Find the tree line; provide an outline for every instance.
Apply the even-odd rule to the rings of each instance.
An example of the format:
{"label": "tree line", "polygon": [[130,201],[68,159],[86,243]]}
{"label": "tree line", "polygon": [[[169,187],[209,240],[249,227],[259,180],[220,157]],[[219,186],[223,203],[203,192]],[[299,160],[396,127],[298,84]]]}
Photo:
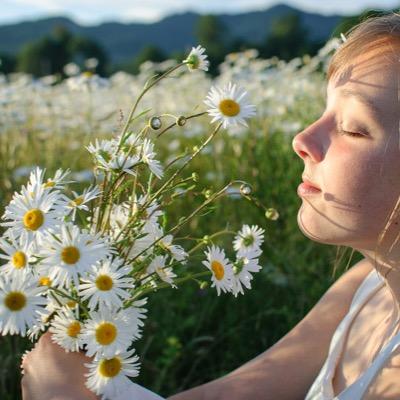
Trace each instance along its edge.
{"label": "tree line", "polygon": [[[167,59],[174,59],[181,61],[186,55],[185,50],[167,54],[158,47],[151,45],[146,46],[133,58],[125,62],[117,64],[112,64],[106,52],[99,43],[91,39],[72,34],[62,26],[57,26],[52,33],[36,41],[30,42],[24,46],[15,57],[5,54],[0,54],[0,73],[21,72],[29,73],[36,77],[54,74],[59,75],[61,79],[66,76],[65,67],[69,62],[78,65],[82,70],[89,69],[85,60],[94,58],[97,62],[92,67],[99,75],[106,76],[120,70],[135,74],[139,72],[140,65],[147,60],[161,62]],[[298,13],[289,13],[274,20],[270,27],[269,32],[261,42],[253,43],[240,39],[232,40],[226,27],[216,15],[201,15],[195,27],[195,37],[198,43],[205,47],[210,61],[210,73],[215,76],[218,72],[218,66],[224,59],[227,54],[251,48],[258,50],[260,57],[267,58],[276,56],[284,60],[289,60],[295,57],[307,54],[312,56],[325,44],[311,39],[307,30],[302,23]],[[344,32],[368,16],[383,14],[380,12],[368,11],[356,16],[344,17],[332,34],[334,36]]]}

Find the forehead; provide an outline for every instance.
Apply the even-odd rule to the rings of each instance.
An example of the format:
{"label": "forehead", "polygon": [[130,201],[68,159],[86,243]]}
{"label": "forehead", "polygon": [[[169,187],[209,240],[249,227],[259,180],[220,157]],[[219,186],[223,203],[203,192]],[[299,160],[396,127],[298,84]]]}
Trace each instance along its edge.
{"label": "forehead", "polygon": [[362,101],[363,98],[368,102],[375,105],[378,110],[387,117],[390,116],[399,118],[399,109],[400,53],[400,46],[388,44],[380,47],[367,50],[344,65],[339,68],[329,81],[327,90],[328,98],[328,102],[347,97],[354,94],[354,98]]}

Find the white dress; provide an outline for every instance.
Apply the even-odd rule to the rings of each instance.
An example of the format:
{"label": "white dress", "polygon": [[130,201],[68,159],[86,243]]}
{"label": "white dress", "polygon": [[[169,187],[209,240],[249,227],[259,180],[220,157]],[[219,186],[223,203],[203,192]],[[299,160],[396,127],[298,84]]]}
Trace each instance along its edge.
{"label": "white dress", "polygon": [[128,383],[124,391],[117,396],[112,399],[107,398],[107,400],[165,400],[165,399],[145,388],[132,382]]}
{"label": "white dress", "polygon": [[400,345],[400,332],[395,335],[380,351],[369,367],[366,369],[356,381],[335,397],[332,384],[333,376],[340,355],[343,347],[346,334],[355,316],[360,308],[385,284],[383,278],[373,269],[358,288],[354,296],[349,310],[347,314],[338,326],[331,340],[328,356],[319,374],[307,394],[305,400],[361,400],[368,387],[393,351]]}

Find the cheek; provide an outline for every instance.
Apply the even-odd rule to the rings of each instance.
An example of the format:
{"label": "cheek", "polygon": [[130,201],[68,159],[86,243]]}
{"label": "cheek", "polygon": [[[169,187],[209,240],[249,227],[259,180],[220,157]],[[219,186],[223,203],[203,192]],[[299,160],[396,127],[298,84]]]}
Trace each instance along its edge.
{"label": "cheek", "polygon": [[371,195],[371,182],[375,181],[376,168],[378,161],[378,157],[375,157],[371,154],[365,154],[361,153],[355,154],[354,149],[344,146],[338,146],[330,154],[324,169],[324,181],[327,195],[331,195],[333,201],[337,201],[347,206],[362,207],[364,201]]}
{"label": "cheek", "polygon": [[[332,163],[332,176],[330,181],[327,181],[328,192],[332,193],[332,198],[345,206],[348,211],[353,211],[356,213],[355,218],[362,218],[367,217],[369,221],[375,220],[375,223],[386,218],[388,214],[394,206],[400,192],[400,155],[398,156],[398,151],[390,153],[382,150],[375,149],[375,151],[355,153],[353,148],[351,151],[342,146],[332,158],[337,166],[335,174]],[[371,218],[372,214],[376,218]],[[339,158],[340,162],[336,162]]]}

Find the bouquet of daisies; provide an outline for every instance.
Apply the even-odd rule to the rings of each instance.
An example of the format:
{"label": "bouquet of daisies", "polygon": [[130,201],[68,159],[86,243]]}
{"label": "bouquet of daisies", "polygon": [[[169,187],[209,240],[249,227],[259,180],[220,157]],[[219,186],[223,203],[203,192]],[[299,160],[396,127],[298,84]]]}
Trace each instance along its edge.
{"label": "bouquet of daisies", "polygon": [[[78,194],[70,189],[69,171],[58,170],[53,177],[46,177],[44,169],[36,168],[31,174],[27,183],[5,208],[2,224],[6,229],[0,240],[0,257],[5,261],[0,269],[0,328],[2,335],[28,335],[33,342],[48,329],[52,334],[52,339],[67,351],[83,351],[94,360],[88,365],[87,387],[104,399],[116,399],[132,385],[129,378],[139,375],[139,358],[135,353],[134,342],[141,337],[145,318],[147,297],[156,290],[168,287],[177,288],[182,282],[208,274],[217,292],[230,292],[236,295],[251,287],[252,274],[260,270],[259,260],[264,230],[258,227],[244,225],[234,238],[233,246],[237,258],[231,262],[222,249],[213,244],[211,235],[191,249],[185,249],[174,241],[174,234],[184,225],[224,194],[234,185],[240,184],[240,194],[252,200],[251,187],[241,181],[232,181],[217,192],[209,195],[204,202],[189,214],[181,217],[178,224],[168,229],[159,221],[165,216],[162,206],[173,190],[179,187],[188,191],[197,181],[196,173],[185,179],[181,177],[181,172],[213,138],[219,130],[238,123],[246,125],[246,119],[255,114],[255,107],[247,103],[245,91],[230,82],[225,88],[212,87],[205,102],[209,110],[197,114],[176,117],[175,122],[162,130],[162,119],[158,115],[147,119],[142,129],[132,129],[133,124],[146,114],[137,112],[139,101],[150,88],[182,66],[187,66],[190,71],[209,69],[204,50],[199,46],[192,50],[186,59],[160,76],[151,78],[136,101],[119,135],[109,140],[97,140],[86,148],[94,159],[95,183]],[[211,123],[218,122],[211,134],[188,156],[174,173],[168,173],[173,161],[165,167],[157,160],[153,142],[147,135],[160,129],[160,134],[175,126],[183,126],[192,118],[199,117],[207,113],[213,117]],[[187,268],[190,255],[207,245],[204,255],[204,269],[196,274]]]}

